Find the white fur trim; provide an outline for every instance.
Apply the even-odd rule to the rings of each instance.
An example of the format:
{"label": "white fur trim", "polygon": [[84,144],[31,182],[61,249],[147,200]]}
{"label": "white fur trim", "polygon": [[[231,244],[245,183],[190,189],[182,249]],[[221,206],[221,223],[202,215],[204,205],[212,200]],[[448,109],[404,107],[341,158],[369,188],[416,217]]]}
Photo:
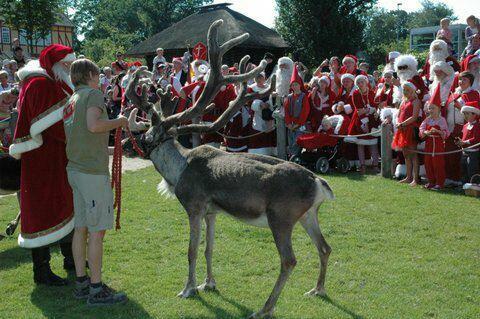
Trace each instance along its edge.
{"label": "white fur trim", "polygon": [[356,82],[354,82],[357,87],[358,87],[358,82],[362,80],[364,80],[367,84],[369,83],[368,78],[367,76],[361,74],[361,75],[356,76],[355,81]]}
{"label": "white fur trim", "polygon": [[355,63],[355,59],[351,58],[353,57],[345,56],[342,60],[342,64],[345,64],[345,62],[350,60],[351,61]]}
{"label": "white fur trim", "polygon": [[442,71],[449,76],[453,75],[454,74],[454,70],[451,65],[444,61],[439,61],[434,64],[432,70],[435,71]]}
{"label": "white fur trim", "polygon": [[9,155],[17,159],[20,159],[22,153],[25,153],[38,148],[43,144],[43,140],[41,135],[38,135],[33,137],[33,138],[23,142],[14,144],[11,144],[9,148]]}
{"label": "white fur trim", "polygon": [[479,115],[480,115],[480,109],[475,107],[469,106],[463,106],[461,109],[461,113],[469,112],[472,113]]}
{"label": "white fur trim", "polygon": [[33,123],[30,128],[30,134],[31,136],[35,136],[40,134],[45,130],[52,126],[63,119],[63,115],[64,105],[41,119]]}
{"label": "white fur trim", "polygon": [[411,82],[407,81],[407,82],[402,83],[402,86],[407,86],[409,87],[415,91],[417,90],[416,85]]}
{"label": "white fur trim", "polygon": [[341,76],[341,81],[343,84],[343,80],[349,78],[347,79],[352,79],[350,80],[355,81],[355,76],[349,73],[346,73]]}
{"label": "white fur trim", "polygon": [[75,53],[71,53],[67,55],[61,60],[59,61],[61,62],[74,62],[76,60],[76,56]]}
{"label": "white fur trim", "polygon": [[416,58],[412,55],[401,55],[397,58],[396,58],[394,66],[395,66],[395,69],[398,73],[398,67],[401,66],[407,65],[408,66],[410,70],[414,70],[416,71],[418,67],[418,62]]}
{"label": "white fur trim", "polygon": [[353,111],[353,109],[351,105],[350,104],[346,104],[345,103],[344,108],[346,114],[351,114]]}
{"label": "white fur trim", "polygon": [[329,77],[324,75],[325,76],[320,77],[318,81],[321,82],[319,81],[323,81],[327,83],[327,85],[330,85],[331,81]]}
{"label": "white fur trim", "polygon": [[68,235],[74,228],[74,217],[65,225],[61,228],[53,232],[46,235],[30,239],[22,237],[21,233],[18,237],[18,245],[23,248],[33,248],[42,247],[54,243]]}
{"label": "white fur trim", "polygon": [[398,164],[396,167],[395,173],[395,177],[398,178],[400,178],[406,176],[406,165],[404,164]]}
{"label": "white fur trim", "polygon": [[19,78],[21,82],[29,76],[36,75],[42,75],[48,77],[50,77],[49,76],[46,71],[46,70],[41,67],[40,64],[39,60],[31,60],[22,68],[17,71],[17,75]]}

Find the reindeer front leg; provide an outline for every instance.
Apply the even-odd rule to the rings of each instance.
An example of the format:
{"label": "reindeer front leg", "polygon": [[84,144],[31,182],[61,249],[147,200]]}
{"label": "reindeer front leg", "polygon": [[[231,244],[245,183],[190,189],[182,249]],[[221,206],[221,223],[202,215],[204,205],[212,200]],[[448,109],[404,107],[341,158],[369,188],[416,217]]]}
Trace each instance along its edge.
{"label": "reindeer front leg", "polygon": [[216,214],[212,213],[205,216],[206,228],[206,244],[205,255],[207,267],[207,276],[204,283],[202,285],[198,286],[198,290],[207,291],[216,290],[216,283],[213,277],[212,265],[212,261],[214,242],[214,234],[215,228]]}
{"label": "reindeer front leg", "polygon": [[189,215],[190,235],[190,239],[188,253],[189,269],[189,273],[187,282],[185,288],[176,296],[183,298],[187,298],[193,296],[197,293],[196,280],[196,262],[197,258],[201,232],[201,222],[204,214],[204,210],[196,210],[192,212],[188,210],[186,211]]}

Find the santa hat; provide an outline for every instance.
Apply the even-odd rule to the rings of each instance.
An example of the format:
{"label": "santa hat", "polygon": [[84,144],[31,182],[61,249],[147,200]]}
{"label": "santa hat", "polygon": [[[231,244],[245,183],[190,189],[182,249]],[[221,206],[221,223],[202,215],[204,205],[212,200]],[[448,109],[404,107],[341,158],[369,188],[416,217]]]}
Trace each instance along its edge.
{"label": "santa hat", "polygon": [[398,68],[402,66],[408,66],[408,69],[414,71],[416,71],[418,67],[418,62],[416,58],[412,55],[401,55],[397,58],[396,58],[394,66],[396,71],[398,72]]}
{"label": "santa hat", "polygon": [[468,55],[461,63],[461,72],[469,71],[468,70],[468,65],[471,63],[478,61],[480,61],[480,56],[476,55]]}
{"label": "santa hat", "polygon": [[435,105],[441,109],[442,108],[444,104],[442,103],[441,94],[441,87],[440,82],[435,89],[434,93],[433,94],[430,98],[429,103],[431,105]]}
{"label": "santa hat", "polygon": [[466,104],[461,108],[461,112],[463,113],[468,112],[476,114],[478,116],[480,116],[480,101],[469,101],[471,102],[466,102]]}
{"label": "santa hat", "polygon": [[444,52],[448,52],[448,44],[444,41],[440,39],[439,39],[432,41],[432,43],[430,45],[430,52],[434,51],[434,48],[440,48],[440,50]]}
{"label": "santa hat", "polygon": [[323,82],[322,81],[326,83],[328,87],[329,86],[330,86],[331,81],[329,77],[324,75],[322,76],[318,79],[319,82]]}
{"label": "santa hat", "polygon": [[349,60],[353,62],[356,65],[358,61],[358,58],[356,56],[348,54],[349,55],[345,55],[345,56],[342,60],[342,64],[346,64],[344,63]]}
{"label": "santa hat", "polygon": [[304,83],[302,78],[300,76],[298,72],[298,68],[296,64],[294,64],[294,67],[290,82],[290,88],[294,82],[298,83],[300,86],[302,91],[306,90],[305,89]]}
{"label": "santa hat", "polygon": [[368,84],[369,83],[368,78],[368,77],[362,74],[361,74],[357,76],[354,81],[355,84],[358,88],[358,82],[363,80],[364,81]]}
{"label": "santa hat", "polygon": [[402,86],[407,86],[414,90],[414,91],[418,93],[417,91],[417,87],[416,86],[412,81],[413,80],[409,80],[407,81],[403,83],[402,82]]}
{"label": "santa hat", "polygon": [[398,58],[401,54],[400,53],[396,51],[391,51],[393,52],[389,52],[388,55],[388,60],[394,59]]}
{"label": "santa hat", "polygon": [[350,80],[355,81],[355,76],[349,73],[344,73],[346,74],[342,74],[341,79],[341,83],[343,83],[344,79],[352,79]]}
{"label": "santa hat", "polygon": [[454,70],[450,64],[444,61],[437,61],[433,66],[433,71],[440,71],[444,72],[447,76],[450,76],[454,74]]}
{"label": "santa hat", "polygon": [[72,48],[70,47],[58,44],[54,44],[45,48],[40,54],[39,60],[40,62],[40,66],[47,71],[47,72],[51,77],[55,77],[54,76],[52,69],[55,64],[59,62],[71,62],[75,61],[76,57],[74,52]]}
{"label": "santa hat", "polygon": [[179,63],[183,63],[183,61],[182,57],[175,57],[172,59],[172,63],[179,62]]}

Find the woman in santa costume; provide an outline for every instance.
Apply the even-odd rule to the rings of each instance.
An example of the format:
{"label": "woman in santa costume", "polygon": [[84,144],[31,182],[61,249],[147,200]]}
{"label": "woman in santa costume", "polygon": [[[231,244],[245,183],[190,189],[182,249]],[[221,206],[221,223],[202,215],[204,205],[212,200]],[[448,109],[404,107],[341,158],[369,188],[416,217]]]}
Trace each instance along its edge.
{"label": "woman in santa costume", "polygon": [[422,104],[417,94],[417,87],[411,82],[407,81],[402,84],[403,98],[400,108],[396,124],[397,130],[394,136],[392,144],[392,149],[402,151],[406,162],[406,178],[400,181],[400,183],[410,183],[411,186],[416,186],[419,181],[419,169],[417,153],[415,153],[418,141],[418,128],[420,124],[420,111]]}
{"label": "woman in santa costume", "polygon": [[[13,143],[10,147],[10,154],[16,158],[21,158],[21,187],[20,192],[21,232],[17,241],[21,247],[32,249],[34,279],[36,283],[51,285],[63,285],[67,282],[55,275],[50,268],[50,255],[49,246],[70,234],[74,227],[72,193],[67,178],[66,170],[67,160],[65,150],[65,137],[62,119],[64,106],[72,92],[72,85],[69,78],[69,66],[76,59],[73,50],[66,46],[55,44],[46,48],[41,52],[39,62],[33,60],[17,73],[23,83],[19,96],[18,107],[19,115]],[[61,250],[65,257],[64,268],[74,267],[71,255],[71,243],[61,243]]]}
{"label": "woman in santa costume", "polygon": [[[377,109],[377,103],[375,103],[375,92],[369,88],[368,78],[364,75],[358,75],[355,79],[355,84],[357,87],[353,94],[352,99],[354,110],[349,129],[349,135],[359,135],[369,133],[380,125],[379,124]],[[359,171],[364,174],[366,170],[365,163],[365,145],[369,146],[370,153],[372,160],[372,167],[377,171],[379,156],[377,143],[379,139],[375,136],[362,136],[354,138],[352,141],[358,145],[357,150],[360,164]]]}
{"label": "woman in santa costume", "polygon": [[[275,145],[276,147],[276,135],[273,129],[274,125],[273,110],[273,101],[268,97],[261,100],[254,100],[251,104],[251,111],[252,123],[250,135],[254,135],[249,139],[248,148],[248,152],[251,153],[267,155],[273,156],[276,152]],[[260,73],[255,79],[255,83],[249,87],[249,92],[261,92],[267,89],[266,79],[264,73]]]}
{"label": "woman in santa costume", "polygon": [[336,98],[335,93],[331,89],[331,82],[329,76],[321,76],[320,78],[316,77],[312,78],[310,86],[312,87],[309,97],[311,107],[309,116],[309,120],[311,127],[311,131],[315,132],[321,124],[323,117],[333,115],[332,107]]}
{"label": "woman in santa costume", "polygon": [[440,85],[438,85],[428,104],[428,117],[420,124],[419,133],[420,137],[425,140],[425,152],[430,153],[425,155],[425,166],[428,182],[425,186],[425,188],[435,190],[443,189],[445,181],[445,155],[437,153],[445,153],[445,140],[450,134],[445,118],[441,116],[442,103],[440,91]]}
{"label": "woman in santa costume", "polygon": [[[453,85],[455,76],[453,68],[446,62],[442,61],[435,63],[432,67],[433,77],[433,81],[430,87],[430,95],[433,95],[437,89],[439,90],[442,111],[442,116],[446,118],[449,130],[451,133],[445,142],[445,149],[447,152],[457,150],[458,148],[455,144],[455,139],[460,136],[464,121],[464,118],[461,113],[459,108],[456,108],[452,102],[452,91],[454,90]],[[461,185],[461,166],[460,168],[461,153],[453,153],[445,156],[446,162],[450,164],[445,169],[446,177],[446,185]]]}
{"label": "woman in santa costume", "polygon": [[346,55],[342,60],[342,66],[339,73],[344,74],[348,73],[354,75],[352,76],[363,75],[367,76],[366,72],[363,71],[358,68],[358,59],[356,56],[352,55]]}

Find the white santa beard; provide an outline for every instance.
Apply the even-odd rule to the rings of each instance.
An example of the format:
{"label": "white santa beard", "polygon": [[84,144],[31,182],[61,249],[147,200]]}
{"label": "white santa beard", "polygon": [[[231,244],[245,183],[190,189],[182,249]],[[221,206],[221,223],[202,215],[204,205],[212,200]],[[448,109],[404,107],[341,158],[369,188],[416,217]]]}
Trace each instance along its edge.
{"label": "white santa beard", "polygon": [[290,83],[292,71],[289,69],[281,69],[279,68],[276,73],[276,91],[279,96],[283,97],[288,95],[289,93],[290,87]]}
{"label": "white santa beard", "polygon": [[57,63],[52,67],[52,71],[54,75],[56,81],[65,83],[67,85],[73,90],[74,90],[74,86],[70,78],[70,74],[64,66],[59,63]]}
{"label": "white santa beard", "polygon": [[435,91],[435,90],[439,83],[440,83],[441,87],[441,96],[442,102],[446,102],[450,94],[452,86],[455,76],[453,75],[449,76],[446,76],[444,79],[440,80],[435,76],[433,81],[430,87],[430,94],[432,97]]}
{"label": "white santa beard", "polygon": [[445,62],[447,57],[448,57],[448,52],[440,51],[436,50],[432,52],[430,52],[429,62],[430,64],[430,76],[429,80],[432,81],[434,78],[434,72],[433,68],[435,63],[438,62],[442,61]]}
{"label": "white santa beard", "polygon": [[411,79],[416,75],[417,75],[417,71],[416,70],[412,70],[408,69],[406,70],[398,70],[397,74],[401,82],[405,82]]}

